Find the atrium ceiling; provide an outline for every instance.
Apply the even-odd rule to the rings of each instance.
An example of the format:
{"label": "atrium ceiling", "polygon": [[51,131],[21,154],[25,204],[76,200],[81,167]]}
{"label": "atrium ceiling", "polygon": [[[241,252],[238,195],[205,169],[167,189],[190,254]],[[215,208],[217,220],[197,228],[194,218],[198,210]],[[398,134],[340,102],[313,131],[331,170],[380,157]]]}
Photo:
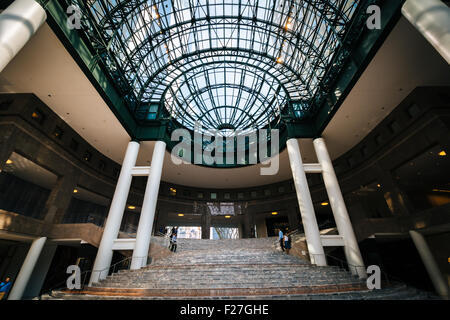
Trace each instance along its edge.
{"label": "atrium ceiling", "polygon": [[195,1],[177,0],[87,1],[77,0],[65,0],[63,7],[76,4],[82,11],[83,33],[115,82],[135,119],[142,124],[147,120],[153,120],[162,115],[193,131],[196,122],[200,122],[205,130],[215,129],[224,134],[234,130],[249,131],[275,125],[280,119],[280,114],[287,109],[288,102],[296,102],[296,114],[299,118],[310,117],[318,111],[319,101],[327,94],[330,69],[336,69],[334,74],[345,66],[336,57],[336,53],[345,49],[345,43],[358,35],[350,32],[356,13],[363,15],[368,2],[357,0],[259,0]]}
{"label": "atrium ceiling", "polygon": [[[0,92],[17,93],[33,93],[45,103],[95,148],[118,163],[122,162],[126,147],[130,137],[102,97],[62,43],[48,25],[44,25],[0,75]],[[417,31],[402,17],[377,53],[322,134],[327,142],[331,157],[334,159],[348,151],[358,143],[406,97],[417,86],[450,85],[448,65]],[[260,176],[259,171],[261,164],[242,168],[217,169],[191,165],[175,166],[170,159],[170,153],[167,151],[161,180],[188,186],[210,188],[236,188],[262,185],[290,179],[291,175],[287,153],[283,151],[280,158],[280,170],[276,176]],[[151,159],[154,142],[143,142],[137,165],[147,165]],[[302,139],[300,142],[305,162],[315,162],[311,140]]]}

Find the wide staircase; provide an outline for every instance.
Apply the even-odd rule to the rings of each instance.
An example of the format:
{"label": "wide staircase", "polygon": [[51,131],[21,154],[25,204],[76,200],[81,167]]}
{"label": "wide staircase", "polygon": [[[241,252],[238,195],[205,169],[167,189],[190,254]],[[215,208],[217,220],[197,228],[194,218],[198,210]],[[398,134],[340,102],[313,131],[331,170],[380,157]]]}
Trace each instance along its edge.
{"label": "wide staircase", "polygon": [[263,238],[261,239],[212,240],[179,239],[177,253],[156,261],[141,270],[123,270],[108,277],[104,280],[80,291],[59,290],[40,298],[45,299],[426,299],[430,297],[426,294],[399,284],[380,290],[371,291],[367,289],[366,283],[343,269],[334,266],[322,267],[315,266],[304,260],[281,252],[278,247],[276,238]]}

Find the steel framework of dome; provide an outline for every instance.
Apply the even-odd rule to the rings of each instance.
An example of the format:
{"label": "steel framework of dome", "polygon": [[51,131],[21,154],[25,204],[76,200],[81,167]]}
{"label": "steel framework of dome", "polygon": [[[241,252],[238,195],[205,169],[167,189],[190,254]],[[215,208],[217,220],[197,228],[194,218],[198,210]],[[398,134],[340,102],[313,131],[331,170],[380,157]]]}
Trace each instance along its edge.
{"label": "steel framework of dome", "polygon": [[[287,137],[312,137],[320,134],[371,59],[396,20],[401,2],[382,0],[197,0],[40,0],[51,14],[49,23],[74,57],[134,140],[165,140],[171,149],[170,132],[175,128],[186,128],[193,131],[199,121],[205,131],[216,130],[225,135],[236,130],[242,132],[273,128],[281,129],[280,149],[284,148]],[[369,31],[365,26],[369,14],[366,9],[375,4],[382,7],[382,29]],[[75,31],[66,26],[69,13],[64,9],[70,6],[79,8],[81,15],[81,28]]]}
{"label": "steel framework of dome", "polygon": [[302,106],[297,113],[301,118],[314,112],[314,99],[321,95],[321,84],[337,50],[341,47],[350,26],[354,14],[363,1],[353,0],[247,1],[243,0],[211,1],[166,0],[162,1],[109,1],[103,0],[87,1],[73,0],[69,3],[79,6],[83,13],[83,23],[89,39],[126,97],[130,109],[138,120],[155,119],[157,106],[163,105],[165,113],[189,129],[193,129],[195,121],[201,121],[203,126],[210,129],[237,129],[262,128],[277,120],[289,101],[300,101]]}

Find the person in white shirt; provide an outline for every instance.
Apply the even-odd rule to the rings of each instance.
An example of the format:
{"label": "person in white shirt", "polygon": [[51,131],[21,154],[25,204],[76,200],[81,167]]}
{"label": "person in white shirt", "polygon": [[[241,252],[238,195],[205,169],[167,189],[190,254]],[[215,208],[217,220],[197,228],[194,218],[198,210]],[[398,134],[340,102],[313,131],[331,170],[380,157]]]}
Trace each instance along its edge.
{"label": "person in white shirt", "polygon": [[284,246],[287,254],[289,254],[290,248],[291,250],[291,239],[288,233],[288,231],[287,229],[284,235]]}

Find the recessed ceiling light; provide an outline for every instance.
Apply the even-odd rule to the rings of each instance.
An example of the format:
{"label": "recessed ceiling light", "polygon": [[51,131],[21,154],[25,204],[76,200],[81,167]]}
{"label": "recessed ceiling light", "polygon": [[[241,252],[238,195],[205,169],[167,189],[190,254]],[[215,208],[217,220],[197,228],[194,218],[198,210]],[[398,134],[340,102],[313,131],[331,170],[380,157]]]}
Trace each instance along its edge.
{"label": "recessed ceiling light", "polygon": [[441,192],[450,193],[450,190],[438,189],[434,189],[431,191],[436,192]]}
{"label": "recessed ceiling light", "polygon": [[377,187],[380,188],[382,186],[379,184],[377,184]]}

